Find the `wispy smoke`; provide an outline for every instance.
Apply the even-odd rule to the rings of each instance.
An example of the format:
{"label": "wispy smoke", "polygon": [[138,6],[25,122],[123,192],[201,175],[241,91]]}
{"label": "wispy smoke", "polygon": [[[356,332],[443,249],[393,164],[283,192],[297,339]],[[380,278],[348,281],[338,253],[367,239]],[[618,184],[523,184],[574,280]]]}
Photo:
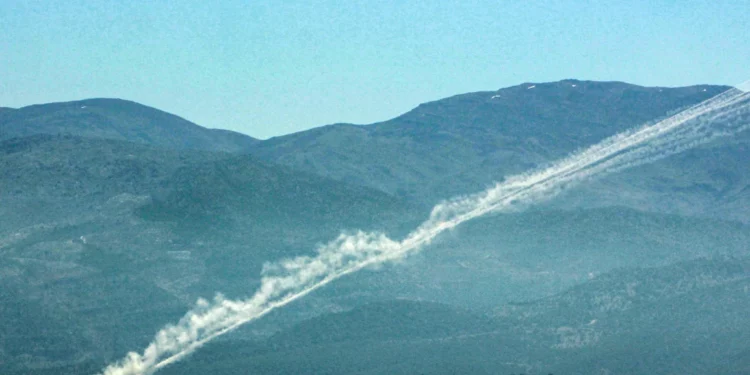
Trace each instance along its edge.
{"label": "wispy smoke", "polygon": [[341,277],[370,266],[402,258],[421,249],[441,233],[451,229],[464,222],[491,212],[514,211],[551,198],[563,191],[583,181],[654,161],[710,141],[718,137],[734,134],[746,129],[750,123],[750,93],[737,89],[732,89],[654,124],[616,135],[538,171],[512,177],[483,192],[446,201],[434,207],[429,218],[401,241],[390,239],[385,234],[360,232],[350,235],[341,235],[333,241],[319,247],[315,256],[304,256],[264,265],[260,287],[251,298],[244,300],[228,300],[219,295],[211,302],[202,299],[176,324],[167,326],[159,331],[150,345],[141,353],[131,352],[121,361],[108,367],[103,371],[103,375],[149,375],[191,353],[209,341],[310,293]]}

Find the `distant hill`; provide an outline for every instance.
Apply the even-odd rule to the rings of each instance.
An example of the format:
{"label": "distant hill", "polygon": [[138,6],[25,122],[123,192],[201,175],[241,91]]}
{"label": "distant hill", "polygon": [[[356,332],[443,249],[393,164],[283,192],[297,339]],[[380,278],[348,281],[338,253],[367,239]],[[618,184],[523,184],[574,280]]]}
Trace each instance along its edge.
{"label": "distant hill", "polygon": [[478,374],[521,373],[532,374],[565,373],[589,374],[612,373],[642,374],[663,373],[739,374],[747,368],[746,340],[750,338],[750,327],[744,314],[750,306],[747,292],[750,287],[750,260],[746,258],[703,259],[657,268],[629,268],[602,275],[556,296],[520,306],[511,306],[493,318],[427,302],[397,301],[369,304],[345,313],[330,314],[304,322],[262,343],[227,341],[210,344],[187,360],[162,369],[163,374],[198,374],[209,372],[219,375],[249,372],[260,374],[294,374],[313,370],[328,374]]}
{"label": "distant hill", "polygon": [[[262,141],[227,130],[206,129],[170,114],[129,101],[114,99],[90,99],[81,101],[35,105],[18,109],[4,108],[0,113],[0,139],[36,134],[63,134],[128,141],[169,148],[251,153],[261,159],[336,180],[376,189],[405,199],[426,208],[445,198],[477,191],[508,176],[536,168],[626,129],[659,119],[728,89],[724,86],[700,85],[680,88],[644,87],[620,82],[564,80],[550,83],[527,83],[494,91],[463,94],[423,104],[394,119],[370,125],[336,124]],[[750,132],[730,139],[724,139],[652,164],[635,168],[576,189],[556,199],[553,206],[566,208],[624,206],[641,210],[703,216],[750,222],[750,175],[743,162],[750,157]]]}
{"label": "distant hill", "polygon": [[[394,300],[367,304],[345,312],[326,315],[302,322],[291,329],[275,335],[268,340],[268,346],[287,349],[307,346],[326,345],[333,343],[349,343],[354,344],[376,340],[423,339],[435,339],[460,334],[482,333],[493,330],[499,329],[500,325],[488,317],[472,311],[445,304],[404,300]],[[385,327],[393,327],[394,329],[382,329]]]}
{"label": "distant hill", "polygon": [[158,193],[166,188],[166,181],[179,167],[208,160],[226,158],[229,154],[173,150],[151,147],[143,144],[113,140],[86,138],[67,135],[54,135],[40,134],[31,136],[0,141],[0,169],[4,172],[0,177],[0,200],[3,204],[0,208],[0,230],[12,230],[59,220],[75,220],[86,214],[92,214],[95,207],[119,195],[146,196]]}
{"label": "distant hill", "polygon": [[566,207],[590,207],[619,205],[647,211],[704,216],[750,223],[750,169],[747,164],[750,159],[750,130],[735,136],[717,140],[662,160],[627,170],[600,180],[587,183],[559,197],[551,204]]}
{"label": "distant hill", "polygon": [[388,121],[364,126],[337,124],[267,140],[254,146],[253,153],[265,159],[334,178],[371,187],[431,204],[440,199],[477,190],[510,174],[520,173],[566,155],[575,150],[595,143],[610,135],[664,116],[679,109],[699,102],[728,89],[724,86],[695,86],[678,88],[644,87],[618,82],[565,80],[551,83],[527,83],[490,92],[478,92],[459,95],[423,104],[403,115]]}
{"label": "distant hill", "polygon": [[[724,86],[649,88],[622,83],[567,80],[550,83],[529,83],[496,91],[465,94],[424,104],[392,120],[367,126],[337,124],[260,142],[229,131],[206,129],[169,114],[131,102],[107,98],[0,110],[0,318],[0,374],[95,373],[106,363],[145,346],[160,326],[176,320],[199,298],[221,292],[230,298],[246,297],[256,289],[264,262],[305,254],[349,229],[379,230],[397,239],[428,216],[428,208],[442,198],[473,192],[505,176],[537,167],[624,129],[658,119],[728,88]],[[750,212],[750,134],[745,133],[582,186],[530,211],[479,218],[440,236],[424,251],[396,264],[352,274],[230,335],[230,341],[214,343],[163,373],[283,373],[376,374],[618,373],[686,373],[691,365],[705,373],[739,373],[743,367],[717,367],[733,358],[747,366],[747,280]]]}
{"label": "distant hill", "polygon": [[[503,335],[512,331],[500,321],[478,313],[430,302],[395,300],[368,304],[346,312],[325,315],[301,323],[263,342],[229,341],[211,343],[187,361],[166,367],[162,371],[165,375],[182,374],[199,374],[209,370],[218,375],[245,373],[290,375],[303,373],[342,374],[495,374],[523,369],[507,360],[523,351],[521,340]],[[472,338],[485,337],[489,333],[494,333],[493,340],[497,343],[479,347]],[[501,346],[503,353],[494,353]]]}
{"label": "distant hill", "polygon": [[86,358],[113,359],[124,355],[126,351],[146,344],[160,325],[178,318],[199,297],[210,297],[219,290],[231,297],[247,296],[255,289],[263,262],[289,256],[310,254],[317,243],[331,239],[345,229],[363,228],[389,230],[399,227],[411,214],[410,205],[376,190],[346,184],[276,166],[245,155],[164,149],[131,142],[58,135],[37,135],[0,142],[0,256],[0,332],[7,332],[0,344],[0,372],[6,373],[9,365],[45,368],[57,364],[74,364]]}
{"label": "distant hill", "polygon": [[[747,369],[747,342],[750,338],[750,326],[745,313],[750,307],[750,263],[748,258],[724,258],[726,259],[699,260],[658,268],[617,272],[592,281],[551,300],[561,302],[556,313],[553,306],[545,316],[532,319],[540,328],[546,322],[550,334],[556,337],[559,363],[556,367],[555,373],[599,373],[608,370],[613,373],[646,374],[651,373],[690,373],[715,374],[740,373]],[[529,336],[535,341],[542,332],[537,331]],[[539,311],[541,306],[530,306],[530,310]]]}
{"label": "distant hill", "polygon": [[618,268],[629,267],[657,267],[701,257],[722,255],[737,256],[750,256],[750,226],[735,222],[650,213],[619,207],[583,210],[543,210],[491,216],[475,219],[438,238],[429,248],[397,265],[375,272],[365,272],[343,279],[320,293],[330,299],[352,294],[361,296],[366,293],[375,298],[393,298],[426,299],[474,309],[483,309],[507,302],[534,299],[553,294]]}
{"label": "distant hill", "polygon": [[13,110],[0,110],[0,140],[37,134],[67,134],[95,138],[121,140],[175,149],[189,149],[232,152],[244,152],[258,140],[242,134],[225,130],[217,130],[204,128],[179,117],[150,107],[126,100],[114,99],[89,99],[77,101],[34,105]]}

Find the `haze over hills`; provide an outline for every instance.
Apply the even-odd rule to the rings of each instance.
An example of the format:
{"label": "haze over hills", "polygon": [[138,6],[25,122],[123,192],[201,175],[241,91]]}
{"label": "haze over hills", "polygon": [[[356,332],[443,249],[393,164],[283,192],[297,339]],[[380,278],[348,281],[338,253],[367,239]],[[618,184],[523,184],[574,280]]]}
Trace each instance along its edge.
{"label": "haze over hills", "polygon": [[750,158],[750,132],[746,131],[730,138],[700,146],[669,158],[645,165],[587,184],[561,197],[559,205],[570,207],[582,207],[624,205],[640,210],[710,217],[726,220],[734,220],[750,223],[750,169],[746,163]]}
{"label": "haze over hills", "polygon": [[25,330],[4,337],[0,361],[41,367],[91,358],[115,358],[129,348],[145,344],[159,325],[179,317],[198,297],[209,297],[218,291],[234,296],[246,295],[257,282],[263,261],[312,251],[315,243],[329,239],[353,223],[364,229],[391,229],[410,215],[407,204],[378,191],[345,184],[267,164],[249,156],[164,149],[129,142],[54,135],[37,135],[0,142],[0,187],[0,282],[3,286],[2,305],[9,309],[0,323],[0,332],[17,332],[13,327],[39,327],[40,332]]}
{"label": "haze over hills", "polygon": [[37,134],[67,134],[95,138],[122,140],[176,149],[190,149],[214,151],[237,152],[245,151],[258,140],[246,135],[226,130],[204,128],[179,117],[159,110],[130,101],[118,99],[89,99],[76,101],[35,105],[20,108],[0,111],[0,140]]}
{"label": "haze over hills", "polygon": [[[338,124],[262,141],[229,131],[206,129],[175,116],[136,103],[114,99],[98,99],[30,106],[0,113],[0,139],[41,133],[74,135],[125,140],[169,148],[250,153],[266,160],[334,179],[377,189],[428,207],[444,198],[479,190],[507,176],[532,169],[613,134],[657,119],[723,91],[729,87],[702,85],[680,88],[643,87],[619,82],[600,82],[565,80],[551,83],[528,83],[496,91],[464,94],[424,104],[405,114],[389,121],[365,126]],[[750,201],[743,192],[749,181],[747,169],[739,160],[747,160],[750,137],[745,133],[729,142],[723,141],[650,165],[637,168],[578,189],[554,203],[559,207],[596,207],[622,205],[642,210],[728,218],[750,222],[746,214]],[[669,186],[680,186],[679,191],[672,191]]]}
{"label": "haze over hills", "polygon": [[480,374],[515,373],[543,374],[550,373],[665,373],[718,374],[742,370],[748,358],[744,340],[750,337],[750,327],[743,314],[750,305],[750,265],[747,258],[716,258],[696,260],[657,268],[626,268],[602,275],[556,295],[523,304],[502,306],[494,313],[481,314],[435,303],[398,300],[369,304],[344,313],[332,313],[301,323],[262,342],[240,344],[229,342],[212,344],[187,361],[165,369],[164,374],[198,374],[210,371],[218,375],[248,372],[263,374],[293,374],[315,369],[328,374],[406,374],[418,372],[433,374],[475,373]]}
{"label": "haze over hills", "polygon": [[[727,90],[727,86],[700,85],[680,88],[644,87],[618,82],[600,82],[566,80],[552,83],[528,83],[491,92],[468,93],[424,104],[393,120],[365,126],[338,124],[271,139],[257,144],[252,152],[262,158],[299,169],[309,170],[339,180],[368,186],[431,206],[442,199],[479,190],[510,175],[536,168],[616,133],[654,121]],[[729,141],[722,140],[650,165],[635,168],[575,190],[553,204],[558,207],[603,207],[618,205],[656,212],[665,212],[749,221],[750,196],[744,190],[750,183],[747,167],[740,161],[747,160],[750,147],[750,134],[745,133]]]}
{"label": "haze over hills", "polygon": [[[728,89],[724,86],[701,85],[682,88],[647,88],[624,83],[568,80],[550,83],[530,83],[490,92],[464,94],[424,104],[393,120],[371,125],[333,125],[263,141],[230,132],[206,129],[169,114],[128,101],[97,99],[0,110],[0,315],[0,373],[91,373],[130,350],[140,350],[163,324],[176,321],[195,300],[221,292],[234,299],[250,295],[257,286],[264,262],[307,254],[345,230],[379,230],[397,238],[429,215],[426,208],[445,197],[473,192],[507,176],[536,167],[623,130],[661,118]],[[718,349],[698,368],[708,369],[730,356],[741,357],[745,326],[734,332],[721,329],[721,324],[737,324],[745,305],[750,212],[750,136],[747,132],[583,186],[531,211],[483,217],[439,238],[427,251],[395,265],[350,276],[242,330],[164,373],[296,373],[312,367],[330,373],[480,373],[550,371],[595,373],[602,369],[685,371],[682,363],[657,364],[658,355],[696,356],[696,346],[670,351],[659,343],[704,340],[722,348],[721,338],[732,339],[724,356]],[[718,339],[687,323],[692,315],[716,331]],[[651,351],[626,349],[645,337]],[[645,358],[641,367],[626,367],[632,355]],[[667,317],[674,308],[681,311],[674,323]],[[635,295],[626,286],[640,281]],[[603,312],[602,300],[615,306]],[[663,326],[680,328],[666,333]]]}
{"label": "haze over hills", "polygon": [[335,287],[337,295],[365,290],[385,298],[425,299],[470,308],[491,308],[499,303],[539,298],[556,293],[614,269],[628,267],[658,267],[699,257],[722,256],[743,256],[749,252],[750,226],[735,222],[650,213],[617,207],[603,209],[543,210],[486,217],[469,222],[437,241],[427,250],[395,266],[376,272],[365,273],[342,280]]}
{"label": "haze over hills", "polygon": [[440,199],[477,190],[508,175],[520,173],[564,156],[577,149],[597,142],[608,136],[665,116],[673,111],[700,102],[729,88],[724,86],[694,86],[682,88],[649,88],[617,82],[600,82],[566,80],[552,83],[527,83],[495,91],[464,94],[424,104],[405,114],[389,121],[365,126],[338,124],[271,139],[255,146],[253,153],[269,160],[346,181],[362,184],[431,204]]}

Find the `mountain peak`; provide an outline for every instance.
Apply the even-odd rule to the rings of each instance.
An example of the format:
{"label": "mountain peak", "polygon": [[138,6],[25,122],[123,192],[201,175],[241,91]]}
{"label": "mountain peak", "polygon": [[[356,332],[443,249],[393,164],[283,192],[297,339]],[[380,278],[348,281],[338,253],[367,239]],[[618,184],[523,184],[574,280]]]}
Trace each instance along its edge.
{"label": "mountain peak", "polygon": [[573,119],[580,125],[595,122],[597,128],[615,125],[622,122],[623,116],[613,117],[613,113],[632,112],[632,108],[639,108],[637,119],[625,119],[632,126],[662,116],[674,109],[694,104],[727,90],[729,86],[700,85],[673,88],[640,86],[623,82],[584,81],[571,79],[552,82],[527,82],[493,91],[466,93],[422,104],[410,111],[394,119],[376,125],[389,128],[391,124],[407,122],[432,128],[479,127],[493,127],[501,124],[510,131],[538,123],[542,120],[546,123],[563,123]]}
{"label": "mountain peak", "polygon": [[466,93],[422,104],[410,111],[388,121],[358,127],[328,126],[276,138],[253,147],[253,152],[263,158],[330,177],[375,188],[390,193],[432,202],[454,195],[480,189],[508,175],[529,170],[622,131],[667,116],[675,111],[698,103],[726,90],[728,86],[700,85],[676,88],[639,86],[623,82],[606,82],[567,79],[554,82],[528,82],[494,91]]}
{"label": "mountain peak", "polygon": [[596,89],[604,91],[635,90],[642,91],[672,89],[682,90],[687,89],[692,89],[698,91],[711,88],[717,88],[723,91],[732,87],[730,86],[703,84],[699,84],[687,86],[670,87],[666,86],[646,86],[620,81],[608,81],[582,80],[569,78],[564,80],[545,82],[525,82],[518,85],[501,88],[497,90],[499,92],[504,90],[541,88],[550,90],[555,89],[577,88],[580,89]]}
{"label": "mountain peak", "polygon": [[144,105],[131,101],[113,98],[93,98],[82,100],[33,105],[6,112],[0,123],[2,129],[0,139],[28,136],[34,134],[57,134],[66,133],[84,137],[123,140],[174,149],[196,149],[213,151],[244,152],[257,141],[252,137],[229,131],[215,131],[200,126],[178,116]]}

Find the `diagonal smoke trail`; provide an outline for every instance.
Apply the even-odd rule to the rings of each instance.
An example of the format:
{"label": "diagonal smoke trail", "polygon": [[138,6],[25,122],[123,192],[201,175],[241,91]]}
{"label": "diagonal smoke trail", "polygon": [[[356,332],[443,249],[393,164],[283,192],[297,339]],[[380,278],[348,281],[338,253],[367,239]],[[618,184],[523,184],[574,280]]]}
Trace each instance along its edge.
{"label": "diagonal smoke trail", "polygon": [[420,249],[431,242],[437,235],[466,221],[493,212],[513,211],[550,198],[583,181],[654,161],[710,141],[718,137],[734,134],[750,127],[750,94],[738,89],[731,89],[723,93],[652,125],[616,135],[536,172],[515,176],[483,192],[441,203],[434,208],[429,218],[401,241],[392,240],[383,234],[359,232],[351,235],[341,235],[333,241],[319,247],[315,256],[304,256],[265,265],[260,287],[251,298],[239,301],[227,300],[218,295],[214,301],[199,300],[196,307],[190,311],[175,325],[169,325],[158,332],[153,341],[141,354],[131,352],[123,360],[104,369],[103,375],[150,375],[162,368],[185,357],[206,343],[248,322],[255,320],[308,294],[341,277],[372,265],[399,259]]}

